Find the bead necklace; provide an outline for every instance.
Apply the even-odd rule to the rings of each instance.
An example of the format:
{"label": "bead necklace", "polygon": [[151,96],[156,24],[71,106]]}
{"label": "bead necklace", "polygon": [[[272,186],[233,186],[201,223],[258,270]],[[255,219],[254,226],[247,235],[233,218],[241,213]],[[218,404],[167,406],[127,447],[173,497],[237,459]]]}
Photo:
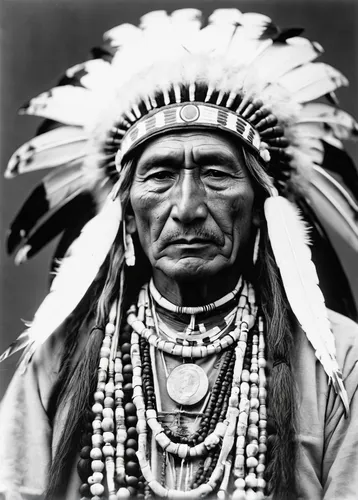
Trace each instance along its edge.
{"label": "bead necklace", "polygon": [[[152,345],[156,348],[172,355],[184,358],[191,358],[196,359],[219,353],[224,349],[232,345],[238,340],[240,333],[240,325],[243,320],[243,311],[246,309],[249,314],[250,308],[254,308],[254,294],[251,286],[248,291],[248,297],[245,296],[245,288],[244,286],[243,294],[239,301],[235,323],[236,327],[233,331],[229,332],[221,338],[216,339],[212,344],[206,345],[179,345],[173,342],[162,339],[154,328],[146,326],[142,320],[135,313],[135,307],[133,306],[128,310],[127,321],[134,331],[144,338]],[[140,298],[138,302],[138,312],[140,308],[149,310],[148,286],[144,286],[141,290],[140,294]],[[247,304],[249,304],[249,309],[247,310]]]}
{"label": "bead necklace", "polygon": [[160,293],[157,289],[154,284],[153,277],[150,281],[149,286],[150,292],[155,302],[163,307],[169,311],[179,314],[197,315],[198,314],[208,312],[223,306],[224,305],[235,298],[239,291],[242,285],[242,278],[241,276],[238,282],[234,289],[223,297],[212,303],[205,305],[192,307],[178,306],[172,303],[163,296]]}
{"label": "bead necklace", "polygon": [[224,316],[219,325],[216,325],[210,329],[206,329],[203,323],[198,325],[200,330],[193,330],[189,332],[185,331],[181,332],[176,331],[174,327],[169,326],[163,318],[158,313],[154,301],[152,301],[151,307],[154,324],[156,330],[160,335],[165,340],[183,345],[197,346],[210,344],[219,338],[223,337],[232,326],[237,315],[237,303],[229,313]]}
{"label": "bead necklace", "polygon": [[[183,443],[178,435],[175,443],[166,435],[165,430],[157,420],[153,375],[151,371],[149,352],[150,340],[140,334],[144,330],[150,330],[144,323],[149,306],[147,289],[143,289],[139,295],[137,307],[133,305],[128,312],[128,323],[133,329],[129,343],[129,331],[126,326],[119,340],[119,328],[116,324],[116,303],[111,308],[100,354],[97,389],[94,397],[92,446],[90,453],[92,472],[88,478],[88,484],[81,484],[81,496],[87,496],[88,486],[93,500],[99,500],[105,491],[103,481],[105,476],[109,500],[130,498],[138,494],[149,499],[152,494],[162,497],[175,498],[180,495],[189,499],[207,495],[218,487],[218,498],[224,498],[232,469],[235,480],[234,500],[262,499],[265,486],[264,476],[267,438],[266,427],[266,396],[264,322],[259,315],[255,321],[256,311],[253,289],[249,286],[248,297],[235,325],[235,345],[234,353],[228,362],[232,367],[232,383],[226,384],[223,396],[213,389],[203,420],[204,432],[196,439]],[[185,460],[193,460],[202,449],[207,455],[192,484],[192,490],[181,492],[167,488],[165,484],[166,457],[171,454],[182,458],[182,470]],[[148,461],[148,433],[152,434],[163,451],[162,481],[157,481]],[[255,322],[251,349],[248,334]],[[212,351],[208,349],[201,355],[209,355]],[[171,349],[170,353],[179,355],[177,350]],[[235,456],[231,455],[236,444]],[[220,352],[225,346],[220,344]]]}

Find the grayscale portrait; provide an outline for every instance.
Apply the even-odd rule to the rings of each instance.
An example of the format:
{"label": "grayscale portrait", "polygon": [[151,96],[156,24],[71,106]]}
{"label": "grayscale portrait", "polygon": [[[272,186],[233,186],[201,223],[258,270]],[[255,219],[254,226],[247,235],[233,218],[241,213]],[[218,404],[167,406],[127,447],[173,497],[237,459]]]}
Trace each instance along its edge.
{"label": "grayscale portrait", "polygon": [[358,248],[357,95],[357,5],[355,1],[244,0],[190,1],[91,0],[27,1],[3,1],[1,56],[2,221],[0,468],[0,500],[264,500],[355,500],[358,489]]}

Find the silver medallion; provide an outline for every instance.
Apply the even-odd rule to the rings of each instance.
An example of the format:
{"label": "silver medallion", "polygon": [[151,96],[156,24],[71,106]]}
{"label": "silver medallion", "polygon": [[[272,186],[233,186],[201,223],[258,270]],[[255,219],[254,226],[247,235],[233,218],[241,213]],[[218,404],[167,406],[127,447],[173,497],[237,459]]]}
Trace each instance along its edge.
{"label": "silver medallion", "polygon": [[203,369],[195,364],[189,363],[185,363],[173,369],[167,380],[167,391],[171,399],[181,405],[193,405],[199,402],[207,393],[209,386],[209,381]]}

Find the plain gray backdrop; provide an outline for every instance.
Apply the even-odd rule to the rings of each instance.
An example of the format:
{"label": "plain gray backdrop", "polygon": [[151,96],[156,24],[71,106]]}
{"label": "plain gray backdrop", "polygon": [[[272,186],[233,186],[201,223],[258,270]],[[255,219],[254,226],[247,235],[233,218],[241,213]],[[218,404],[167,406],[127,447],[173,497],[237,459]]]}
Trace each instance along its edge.
{"label": "plain gray backdrop", "polygon": [[[358,73],[358,0],[262,0],[214,1],[198,0],[191,2],[184,0],[150,1],[126,0],[2,0],[1,5],[1,122],[1,167],[3,172],[12,153],[15,149],[32,136],[41,120],[33,117],[19,117],[16,112],[20,106],[32,97],[52,87],[67,68],[86,59],[90,48],[100,44],[103,32],[123,22],[137,23],[139,16],[151,10],[161,9],[172,10],[185,7],[200,7],[207,16],[213,9],[221,7],[236,7],[245,12],[260,12],[268,15],[282,27],[296,26],[306,28],[305,36],[322,44],[326,52],[322,59],[343,72],[350,81],[350,87],[338,92],[342,107],[358,117],[357,87]],[[54,245],[44,250],[25,265],[16,268],[11,258],[6,255],[5,244],[7,227],[27,195],[45,173],[24,175],[14,180],[5,180],[1,177],[0,223],[1,235],[1,256],[0,349],[1,353],[23,330],[22,320],[30,320],[47,292],[49,264]],[[14,356],[0,365],[0,399],[14,371],[18,356]],[[358,147],[353,145],[348,148],[357,164],[358,156]]]}

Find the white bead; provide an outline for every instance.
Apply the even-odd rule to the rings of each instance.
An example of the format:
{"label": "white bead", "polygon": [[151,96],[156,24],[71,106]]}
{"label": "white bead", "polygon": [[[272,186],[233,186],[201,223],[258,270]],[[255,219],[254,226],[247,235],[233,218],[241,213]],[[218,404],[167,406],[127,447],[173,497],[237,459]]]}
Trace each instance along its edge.
{"label": "white bead", "polygon": [[258,446],[259,445],[251,443],[253,444],[248,444],[246,448],[246,452],[248,457],[252,457],[257,455],[258,451]]}
{"label": "white bead", "polygon": [[104,463],[100,460],[93,460],[91,463],[91,467],[94,473],[95,472],[102,472],[104,468]]}
{"label": "white bead", "polygon": [[107,417],[102,420],[102,424],[101,424],[103,431],[107,431],[112,432],[114,429],[114,423],[112,418],[109,418]]}
{"label": "white bead", "polygon": [[246,485],[245,480],[246,479],[241,478],[237,478],[239,479],[236,479],[234,484],[236,488],[240,489],[244,489]]}
{"label": "white bead", "polygon": [[90,451],[90,456],[92,459],[93,460],[100,460],[102,457],[102,452],[100,448],[92,448],[91,453]]}
{"label": "white bead", "polygon": [[103,479],[103,473],[99,472],[93,472],[92,476],[94,483],[101,483]]}
{"label": "white bead", "polygon": [[115,325],[114,325],[111,323],[107,323],[106,327],[105,328],[105,334],[108,335],[113,335],[113,334],[115,331]]}
{"label": "white bead", "polygon": [[253,474],[248,474],[245,479],[246,486],[249,488],[256,488],[257,486],[257,480],[255,475]]}
{"label": "white bead", "polygon": [[100,434],[95,434],[91,436],[92,441],[92,445],[95,447],[100,447],[103,443],[103,436]]}
{"label": "white bead", "polygon": [[120,500],[126,500],[130,498],[130,493],[128,489],[123,487],[121,489],[120,487],[118,491],[117,492],[117,499]]}
{"label": "white bead", "polygon": [[103,392],[101,391],[97,391],[94,393],[94,397],[95,401],[100,403],[103,402],[104,398],[105,397]]}
{"label": "white bead", "polygon": [[254,409],[258,409],[260,404],[258,398],[251,398],[250,403],[250,407]]}
{"label": "white bead", "polygon": [[94,485],[90,486],[90,490],[92,494],[92,495],[96,495],[101,496],[104,492],[104,486],[100,484],[92,484]]}
{"label": "white bead", "polygon": [[92,407],[92,409],[93,413],[97,414],[101,414],[103,410],[103,408],[102,404],[98,403],[95,403]]}
{"label": "white bead", "polygon": [[103,411],[103,417],[104,419],[107,418],[113,419],[114,413],[112,408],[104,408]]}
{"label": "white bead", "polygon": [[114,434],[111,432],[103,432],[103,436],[104,442],[109,443],[110,443],[114,442],[115,438]]}
{"label": "white bead", "polygon": [[100,430],[101,428],[101,421],[99,420],[94,420],[92,423],[92,427],[94,431]]}

